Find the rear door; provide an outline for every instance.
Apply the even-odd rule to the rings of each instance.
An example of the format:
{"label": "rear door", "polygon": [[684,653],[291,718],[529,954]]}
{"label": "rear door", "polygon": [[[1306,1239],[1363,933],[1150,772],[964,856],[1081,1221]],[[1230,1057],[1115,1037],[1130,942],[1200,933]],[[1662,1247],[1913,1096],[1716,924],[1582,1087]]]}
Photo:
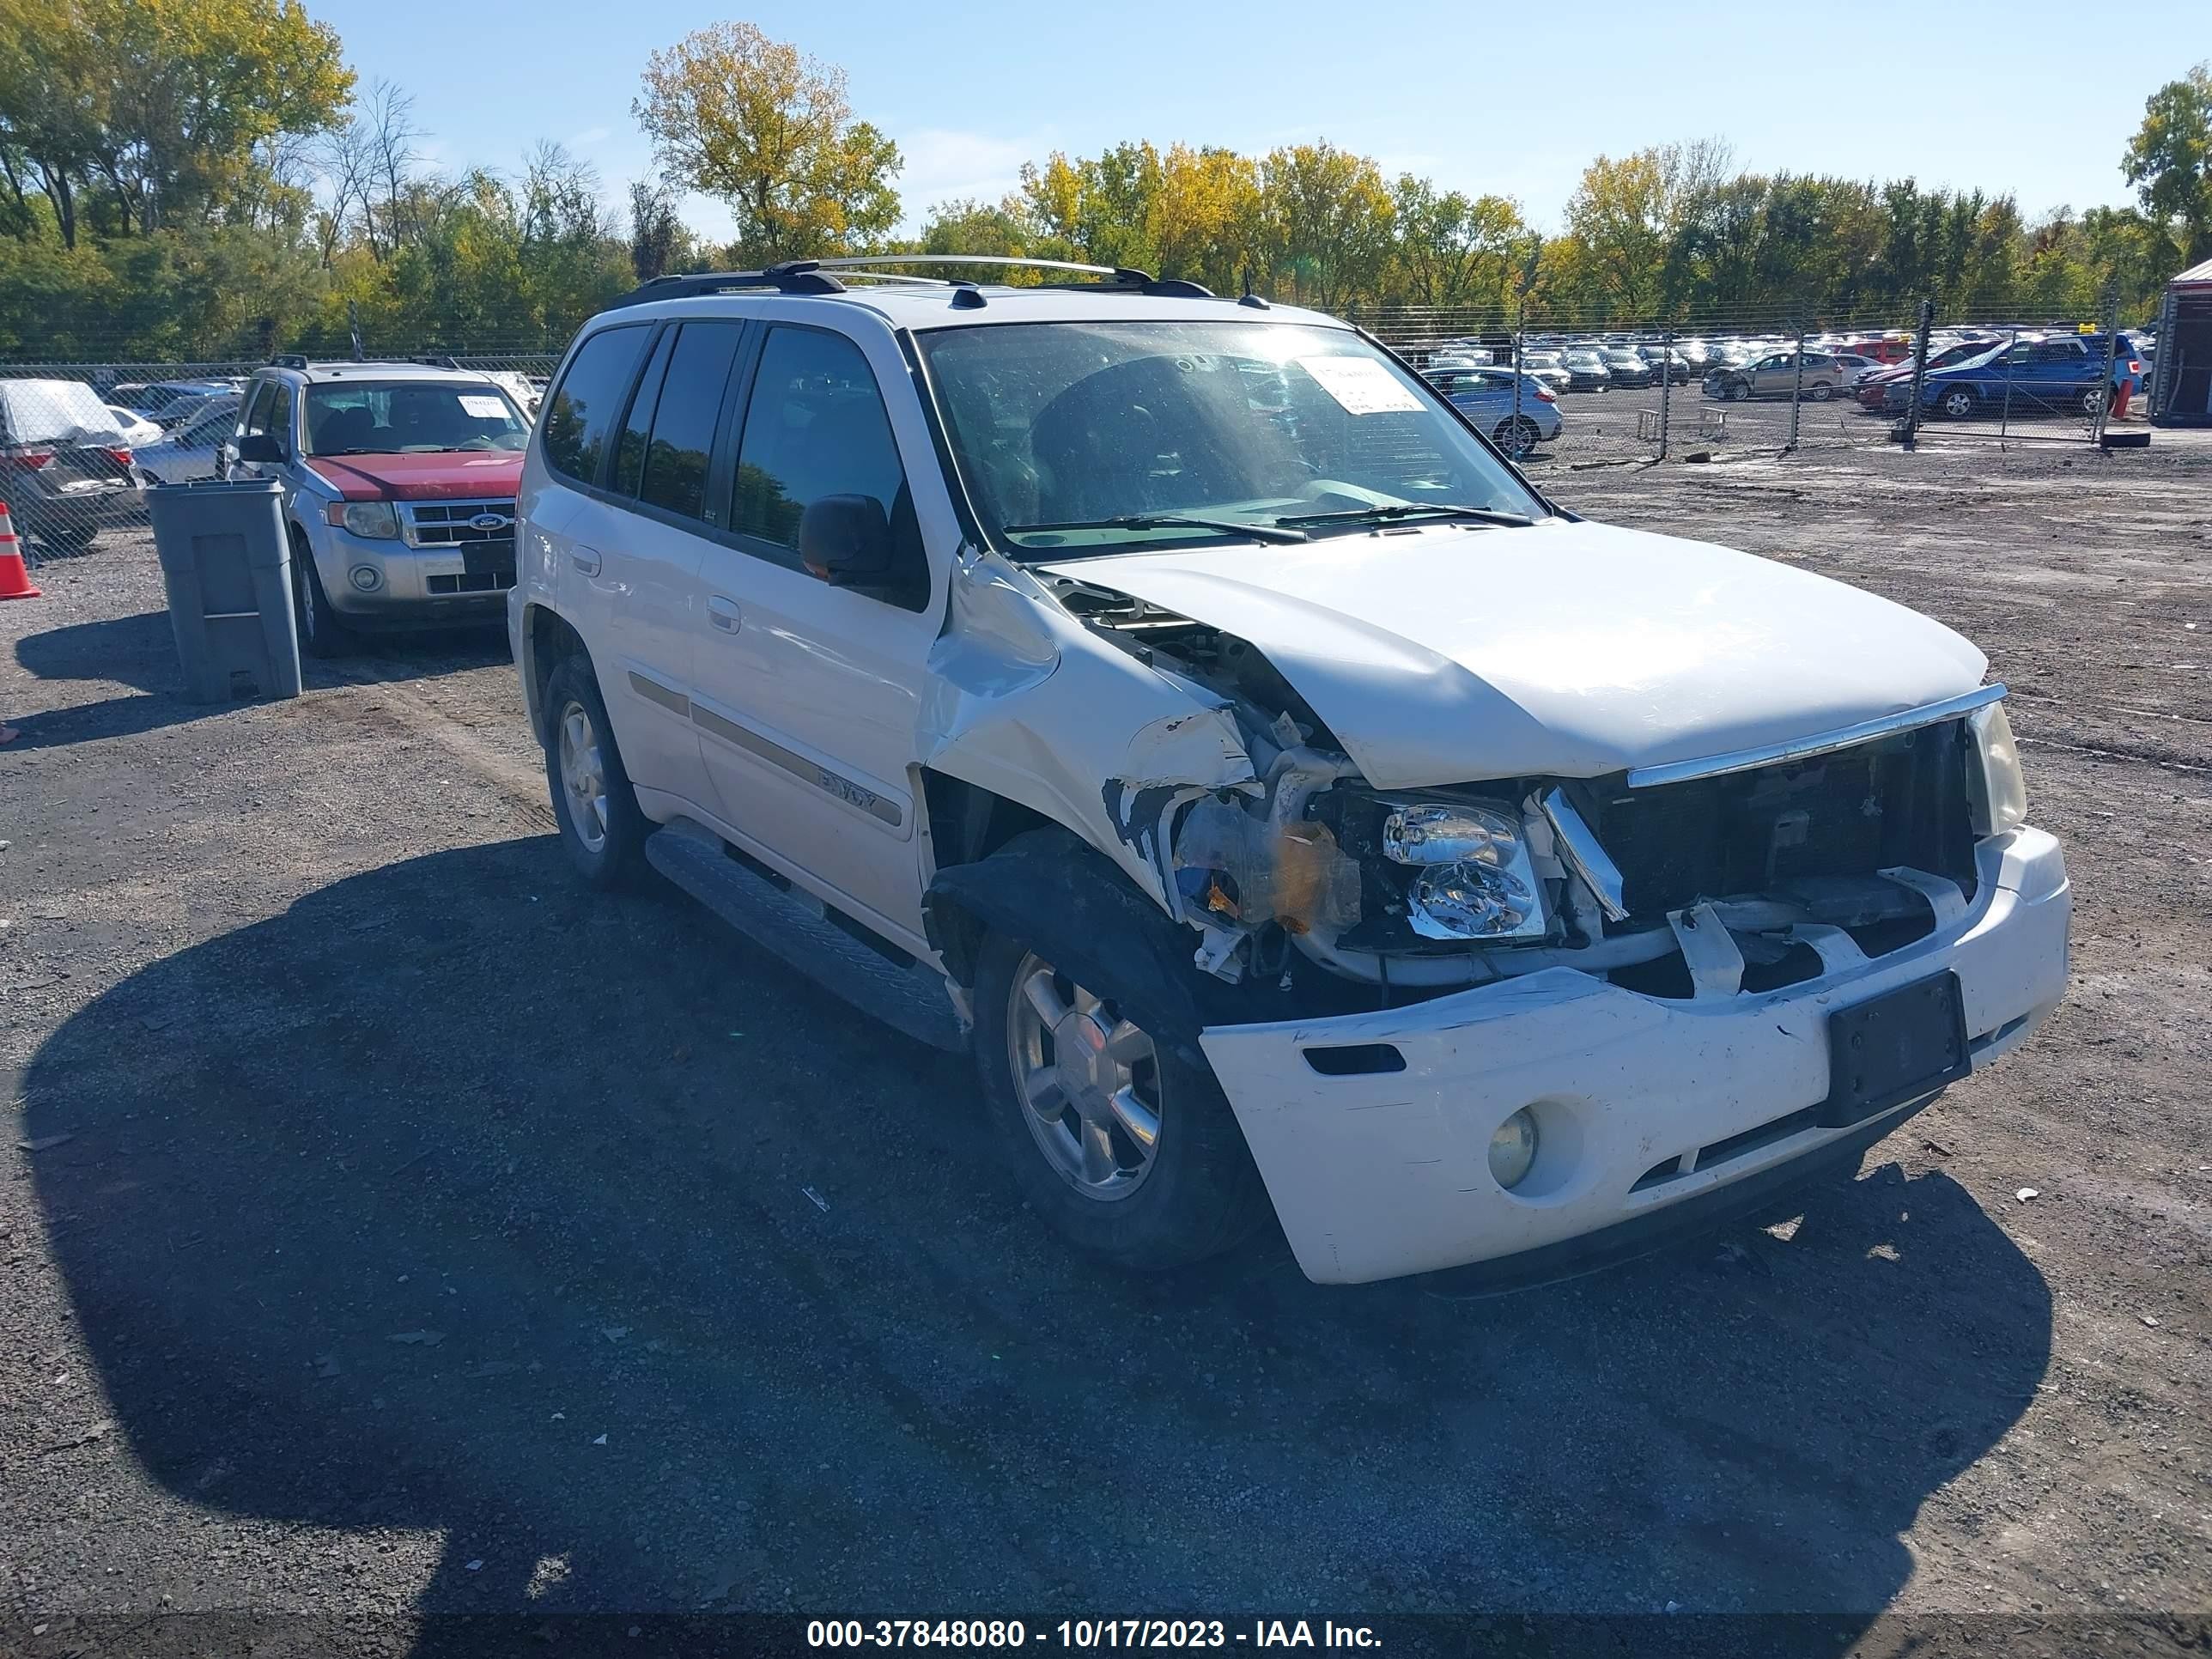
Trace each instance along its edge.
{"label": "rear door", "polygon": [[551,562],[557,607],[584,638],[626,768],[635,786],[695,804],[706,793],[685,695],[690,656],[690,622],[698,557],[697,541],[638,511],[635,498],[653,418],[678,336],[677,325],[638,322],[603,329],[580,345],[544,407],[543,451],[556,487],[540,489],[526,503],[531,557]]}

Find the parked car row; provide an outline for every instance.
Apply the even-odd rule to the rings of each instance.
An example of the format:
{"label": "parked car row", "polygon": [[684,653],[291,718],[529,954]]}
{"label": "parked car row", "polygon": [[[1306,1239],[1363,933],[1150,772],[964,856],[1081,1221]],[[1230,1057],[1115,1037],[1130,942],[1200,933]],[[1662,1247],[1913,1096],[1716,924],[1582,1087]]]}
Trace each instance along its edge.
{"label": "parked car row", "polygon": [[[1705,396],[1722,401],[1798,398],[1820,403],[1849,397],[1869,411],[1897,414],[1909,404],[1917,340],[1911,330],[1809,334],[1767,336],[1717,337],[1687,336],[1668,342],[1628,334],[1574,337],[1533,334],[1521,342],[1522,371],[1553,392],[1589,392],[1700,381]],[[2149,378],[2156,340],[2145,331],[2121,334],[2109,386],[2098,386],[2106,337],[2081,330],[2034,330],[1969,325],[1932,331],[1923,402],[1929,414],[1962,419],[1993,407],[2008,407],[2017,415],[2094,411],[2099,401],[2134,396]],[[1514,349],[1494,337],[1448,340],[1430,349],[1424,373],[1510,368]]]}

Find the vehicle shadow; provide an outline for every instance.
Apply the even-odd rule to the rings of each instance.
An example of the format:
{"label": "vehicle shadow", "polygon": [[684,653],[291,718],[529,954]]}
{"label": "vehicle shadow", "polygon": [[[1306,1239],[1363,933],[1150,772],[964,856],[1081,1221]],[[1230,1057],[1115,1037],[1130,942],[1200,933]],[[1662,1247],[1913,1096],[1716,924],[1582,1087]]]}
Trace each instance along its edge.
{"label": "vehicle shadow", "polygon": [[[132,735],[221,714],[241,704],[187,702],[181,695],[182,675],[167,612],[153,611],[69,625],[22,636],[15,644],[15,660],[26,672],[43,681],[127,684],[134,691],[60,708],[22,712],[10,720],[21,731],[21,750],[58,747],[104,738]],[[308,659],[303,664],[303,684],[308,690],[344,684],[422,679],[505,662],[510,654],[503,632],[487,628],[364,638],[356,651],[326,663]]]}
{"label": "vehicle shadow", "polygon": [[[96,1000],[46,1042],[24,1075],[26,1136],[70,1135],[32,1162],[49,1231],[121,1437],[160,1486],[189,1504],[294,1525],[442,1531],[442,1562],[418,1596],[424,1614],[915,1610],[1446,1612],[1821,1612],[1787,1650],[1841,1653],[1905,1583],[1919,1505],[1990,1449],[2033,1400],[2050,1353],[2051,1303],[2038,1271],[1954,1182],[1885,1167],[1814,1193],[1790,1237],[1749,1229],[1571,1285],[1470,1304],[1407,1284],[1323,1290],[1303,1280],[1278,1235],[1194,1273],[1132,1279],[1073,1259],[1040,1229],[998,1167],[965,1065],[872,1026],[657,886],[611,900],[570,886],[550,837],[426,855],[336,883],[261,921],[155,963]],[[416,1653],[484,1651],[483,1627],[429,1619]]]}

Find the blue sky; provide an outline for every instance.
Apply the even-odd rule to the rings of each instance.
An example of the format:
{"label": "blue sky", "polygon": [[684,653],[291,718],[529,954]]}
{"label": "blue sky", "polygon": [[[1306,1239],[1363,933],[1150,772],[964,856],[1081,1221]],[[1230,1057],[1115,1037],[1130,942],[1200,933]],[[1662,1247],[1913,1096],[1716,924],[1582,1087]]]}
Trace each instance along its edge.
{"label": "blue sky", "polygon": [[[704,23],[734,15],[847,69],[855,112],[890,132],[908,157],[900,185],[911,223],[937,199],[1001,193],[1022,161],[1058,149],[1085,154],[1125,137],[1222,144],[1249,151],[1321,137],[1455,188],[1510,195],[1538,224],[1553,228],[1587,160],[1670,140],[1723,137],[1741,166],[2013,191],[2027,213],[2130,199],[2117,164],[2151,90],[2212,54],[2212,3],[2150,0],[2106,11],[2048,0],[1867,0],[1829,8],[1781,0],[1711,0],[1698,8],[1620,0],[1487,6],[1449,3],[1076,5],[1049,0],[920,3],[920,0],[752,0],[733,10],[689,0],[308,0],[313,14],[337,27],[362,82],[387,77],[412,90],[437,163],[512,169],[536,138],[558,138],[600,169],[611,199],[652,162],[629,107],[647,55]],[[709,234],[726,234],[726,216],[695,198],[687,216]],[[1942,69],[1900,76],[1917,40]]]}

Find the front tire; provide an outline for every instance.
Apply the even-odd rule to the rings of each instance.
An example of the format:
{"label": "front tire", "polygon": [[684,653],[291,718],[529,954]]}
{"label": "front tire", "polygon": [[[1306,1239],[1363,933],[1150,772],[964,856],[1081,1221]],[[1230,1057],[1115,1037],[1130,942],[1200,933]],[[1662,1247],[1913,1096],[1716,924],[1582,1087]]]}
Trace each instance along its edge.
{"label": "front tire", "polygon": [[1973,416],[1979,401],[1972,390],[1958,388],[1945,392],[1940,399],[1937,406],[1942,415],[1953,420],[1965,420]]}
{"label": "front tire", "polygon": [[1738,381],[1730,385],[1727,389],[1727,396],[1729,400],[1740,402],[1750,400],[1751,388],[1747,382]]}
{"label": "front tire", "polygon": [[295,530],[291,532],[292,588],[296,631],[301,647],[307,655],[326,661],[345,654],[354,644],[352,635],[337,621],[317,570],[314,556],[304,537]]}
{"label": "front tire", "polygon": [[544,741],[549,790],[562,847],[573,866],[587,884],[604,890],[621,886],[634,878],[642,865],[644,842],[652,827],[639,808],[587,658],[574,653],[556,663],[547,684]]}
{"label": "front tire", "polygon": [[1020,940],[995,933],[985,939],[976,962],[975,1046],[981,1088],[1017,1181],[1029,1201],[1061,1237],[1085,1255],[1126,1269],[1156,1273],[1185,1266],[1227,1250],[1246,1237],[1267,1213],[1267,1195],[1232,1111],[1209,1069],[1186,1062],[1121,1015],[1114,986],[1082,987]]}

